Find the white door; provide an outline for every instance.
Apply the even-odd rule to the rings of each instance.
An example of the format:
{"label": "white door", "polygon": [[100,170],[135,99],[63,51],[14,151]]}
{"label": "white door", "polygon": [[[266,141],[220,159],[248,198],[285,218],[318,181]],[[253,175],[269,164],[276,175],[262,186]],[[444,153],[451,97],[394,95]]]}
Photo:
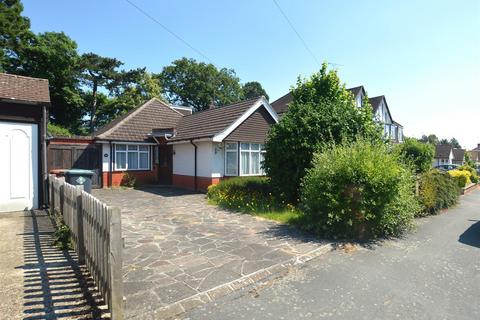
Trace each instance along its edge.
{"label": "white door", "polygon": [[38,129],[36,124],[13,123],[7,122],[0,122],[0,212],[18,211],[27,209],[38,208]]}

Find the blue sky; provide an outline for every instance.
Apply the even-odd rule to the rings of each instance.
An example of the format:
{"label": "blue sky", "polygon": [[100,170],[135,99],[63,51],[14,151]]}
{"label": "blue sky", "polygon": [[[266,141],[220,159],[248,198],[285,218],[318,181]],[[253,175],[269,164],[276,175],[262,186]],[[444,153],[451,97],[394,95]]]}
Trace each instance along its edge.
{"label": "blue sky", "polygon": [[[336,63],[342,80],[349,86],[364,85],[370,97],[385,94],[394,119],[404,125],[406,135],[419,136],[424,133],[434,133],[443,138],[456,137],[464,147],[473,148],[480,140],[480,0],[371,1],[313,0],[288,1],[277,0],[318,60]],[[254,80],[261,82],[273,101],[288,91],[289,87],[294,84],[298,75],[307,76],[319,69],[318,65],[296,36],[271,0],[222,0],[200,1],[131,0],[207,56],[216,66],[234,68],[242,82]],[[78,1],[51,0],[47,1],[24,0],[25,15],[31,18],[32,28],[36,32],[63,31],[76,41],[81,52],[92,52],[121,59],[127,68],[146,66],[149,71],[158,72],[173,60],[185,56],[201,60],[205,59],[141,14],[124,0]]]}

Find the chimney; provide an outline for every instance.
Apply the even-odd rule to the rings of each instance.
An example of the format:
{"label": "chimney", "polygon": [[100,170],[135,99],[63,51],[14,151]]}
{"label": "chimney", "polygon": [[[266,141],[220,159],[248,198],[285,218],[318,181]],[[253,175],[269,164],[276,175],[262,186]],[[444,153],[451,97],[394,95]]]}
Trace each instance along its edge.
{"label": "chimney", "polygon": [[477,149],[480,150],[480,143],[477,144]]}
{"label": "chimney", "polygon": [[215,105],[213,99],[209,105],[208,109],[215,109]]}

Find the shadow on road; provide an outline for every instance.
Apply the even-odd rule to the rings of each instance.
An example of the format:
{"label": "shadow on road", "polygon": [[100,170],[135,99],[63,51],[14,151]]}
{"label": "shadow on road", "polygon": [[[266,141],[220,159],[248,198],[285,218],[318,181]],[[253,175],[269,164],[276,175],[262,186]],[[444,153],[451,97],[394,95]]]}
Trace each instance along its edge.
{"label": "shadow on road", "polygon": [[464,244],[479,248],[480,248],[480,220],[469,220],[475,222],[475,223],[470,226],[466,231],[459,236],[459,240],[458,241]]}
{"label": "shadow on road", "polygon": [[98,294],[93,289],[93,282],[85,276],[85,271],[77,263],[74,253],[66,250],[62,251],[52,246],[53,239],[52,235],[54,230],[51,220],[45,212],[39,211],[25,212],[25,224],[23,236],[24,246],[24,265],[16,267],[24,270],[24,320],[31,319],[56,319],[69,318],[96,319],[100,318],[102,313],[98,306],[101,302]]}

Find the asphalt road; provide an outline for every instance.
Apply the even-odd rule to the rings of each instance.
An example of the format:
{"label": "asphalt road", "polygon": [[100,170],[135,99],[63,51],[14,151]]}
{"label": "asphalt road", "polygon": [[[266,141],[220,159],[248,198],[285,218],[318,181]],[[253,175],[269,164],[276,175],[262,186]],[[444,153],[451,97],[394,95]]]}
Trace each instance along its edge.
{"label": "asphalt road", "polygon": [[417,220],[418,228],[402,239],[390,240],[367,247],[351,247],[335,250],[305,264],[302,268],[293,270],[286,276],[258,287],[203,306],[183,316],[187,319],[328,319],[467,319],[480,320],[480,190],[461,198],[460,205],[438,215]]}

